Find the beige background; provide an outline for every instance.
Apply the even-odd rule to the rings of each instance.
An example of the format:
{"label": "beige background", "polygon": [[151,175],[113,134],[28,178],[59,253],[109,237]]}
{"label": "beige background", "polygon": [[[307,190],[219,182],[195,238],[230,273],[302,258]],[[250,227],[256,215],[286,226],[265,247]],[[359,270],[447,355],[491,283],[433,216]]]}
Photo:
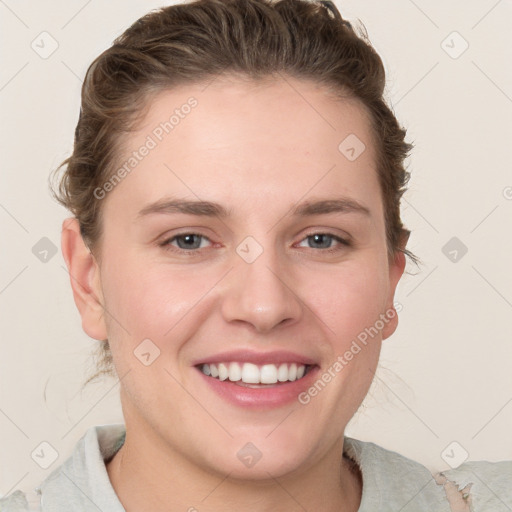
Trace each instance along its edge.
{"label": "beige background", "polygon": [[[512,48],[511,40],[512,4],[507,1],[352,0],[336,3],[349,20],[360,18],[385,62],[389,76],[388,97],[417,147],[408,163],[413,175],[403,205],[404,222],[413,232],[409,247],[425,262],[423,267],[404,277],[395,299],[403,305],[398,332],[384,344],[380,368],[364,407],[348,426],[347,435],[369,440],[440,470],[463,460],[467,452],[470,459],[512,459],[512,271],[512,176],[510,147],[512,140]],[[4,0],[0,2],[0,35],[3,52],[0,74],[1,146],[0,226],[1,234],[0,298],[2,349],[0,368],[0,495],[18,487],[27,488],[37,484],[70,454],[73,446],[89,426],[122,421],[116,381],[105,381],[80,391],[80,386],[92,369],[89,354],[94,342],[83,333],[60,251],[60,226],[67,212],[51,200],[47,186],[48,173],[69,155],[78,114],[81,80],[89,63],[137,18],[163,2],[151,0],[14,2]],[[30,456],[42,441],[51,444],[59,456],[47,470],[38,466]],[[45,236],[59,249],[45,264],[33,254],[32,248]],[[59,48],[45,60],[30,46],[43,43],[48,51],[54,38]],[[467,254],[443,248],[454,236],[467,247]]]}

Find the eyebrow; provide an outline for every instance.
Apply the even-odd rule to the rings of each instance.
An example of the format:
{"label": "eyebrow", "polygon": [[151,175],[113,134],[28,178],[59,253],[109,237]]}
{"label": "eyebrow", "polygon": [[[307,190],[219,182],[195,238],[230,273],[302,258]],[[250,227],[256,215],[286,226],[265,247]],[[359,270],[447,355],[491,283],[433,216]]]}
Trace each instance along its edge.
{"label": "eyebrow", "polygon": [[[153,214],[174,214],[179,213],[199,216],[216,217],[225,218],[229,217],[232,211],[217,203],[209,201],[191,200],[164,198],[156,202],[150,204],[141,209],[137,215],[137,219]],[[291,208],[291,215],[299,217],[318,215],[336,213],[355,213],[362,214],[367,216],[371,215],[369,208],[352,199],[346,198],[336,198],[313,201],[307,201]]]}

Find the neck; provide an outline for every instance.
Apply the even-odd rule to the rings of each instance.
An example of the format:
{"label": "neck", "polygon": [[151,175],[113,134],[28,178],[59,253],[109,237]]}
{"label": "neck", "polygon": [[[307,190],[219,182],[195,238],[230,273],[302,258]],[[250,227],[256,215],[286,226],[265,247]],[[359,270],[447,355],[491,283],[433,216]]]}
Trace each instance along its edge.
{"label": "neck", "polygon": [[149,510],[156,512],[174,510],[210,512],[222,511],[227,512],[249,509],[255,512],[290,512],[320,509],[325,512],[357,512],[360,503],[362,488],[362,478],[358,466],[343,456],[343,438],[330,450],[328,455],[306,471],[276,478],[269,474],[269,479],[253,481],[237,479],[200,468],[175,450],[160,446],[146,436],[137,436],[127,430],[125,443],[106,467],[112,485],[126,511]]}

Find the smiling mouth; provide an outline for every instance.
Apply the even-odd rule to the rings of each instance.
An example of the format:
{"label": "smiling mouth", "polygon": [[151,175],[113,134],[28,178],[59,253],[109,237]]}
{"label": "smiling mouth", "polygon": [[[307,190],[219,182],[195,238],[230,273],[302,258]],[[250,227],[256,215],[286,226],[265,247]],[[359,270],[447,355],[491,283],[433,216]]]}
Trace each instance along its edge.
{"label": "smiling mouth", "polygon": [[313,365],[308,365],[293,363],[269,364],[257,365],[252,363],[230,362],[224,363],[214,363],[198,365],[199,370],[206,376],[222,381],[228,381],[239,386],[259,388],[269,386],[281,385],[301,379],[309,372]]}

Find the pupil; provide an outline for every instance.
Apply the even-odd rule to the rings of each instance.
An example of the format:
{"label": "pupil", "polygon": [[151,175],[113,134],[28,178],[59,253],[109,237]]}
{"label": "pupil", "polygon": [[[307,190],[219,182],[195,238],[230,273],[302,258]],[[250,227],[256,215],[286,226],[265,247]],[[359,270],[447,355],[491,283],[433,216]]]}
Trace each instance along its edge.
{"label": "pupil", "polygon": [[[315,234],[317,235],[313,235],[315,242],[315,243],[319,243],[321,245],[326,246],[327,246],[330,244],[326,243],[328,244],[324,243],[329,240],[329,237],[323,234]],[[322,242],[322,241],[324,241],[323,245]],[[325,236],[325,241],[324,239]]]}
{"label": "pupil", "polygon": [[189,248],[198,244],[193,242],[195,242],[194,237],[197,237],[197,235],[192,235],[183,235],[177,240],[181,240],[186,247]]}

